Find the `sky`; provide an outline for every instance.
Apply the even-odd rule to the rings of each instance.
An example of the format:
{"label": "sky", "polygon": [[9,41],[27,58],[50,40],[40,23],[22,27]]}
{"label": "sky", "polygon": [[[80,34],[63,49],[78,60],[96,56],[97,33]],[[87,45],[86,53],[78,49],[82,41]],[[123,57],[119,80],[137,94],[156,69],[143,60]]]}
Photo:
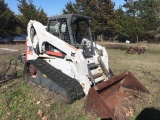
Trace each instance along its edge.
{"label": "sky", "polygon": [[[37,8],[42,7],[47,14],[49,18],[49,16],[50,16],[62,14],[62,9],[66,7],[65,6],[68,2],[72,1],[70,2],[75,2],[75,0],[33,0],[33,3]],[[19,13],[17,5],[20,3],[16,0],[5,0],[5,3],[7,3],[9,8],[16,14],[20,14]],[[125,0],[112,0],[112,2],[115,2],[116,8],[120,6],[121,5],[123,5],[124,1]]]}

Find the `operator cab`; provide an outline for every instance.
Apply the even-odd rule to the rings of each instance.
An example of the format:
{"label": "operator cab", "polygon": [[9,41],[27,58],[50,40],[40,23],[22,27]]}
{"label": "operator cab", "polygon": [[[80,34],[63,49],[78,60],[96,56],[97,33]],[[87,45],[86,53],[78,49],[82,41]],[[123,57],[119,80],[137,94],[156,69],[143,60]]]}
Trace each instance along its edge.
{"label": "operator cab", "polygon": [[92,36],[90,28],[91,17],[79,15],[73,14],[69,14],[67,15],[63,15],[51,17],[49,18],[47,28],[48,32],[49,32],[55,36],[78,49],[82,49],[82,54],[83,52],[84,57],[90,57],[94,55],[94,51],[92,39]]}

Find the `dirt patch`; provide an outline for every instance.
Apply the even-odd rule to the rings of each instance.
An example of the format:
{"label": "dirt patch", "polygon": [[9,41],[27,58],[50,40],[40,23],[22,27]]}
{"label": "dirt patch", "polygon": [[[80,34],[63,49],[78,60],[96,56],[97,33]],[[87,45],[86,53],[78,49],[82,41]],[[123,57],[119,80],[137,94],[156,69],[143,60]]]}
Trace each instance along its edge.
{"label": "dirt patch", "polygon": [[21,54],[25,52],[25,45],[21,44],[17,44],[19,45],[0,45],[0,55],[5,54],[18,54],[16,55]]}

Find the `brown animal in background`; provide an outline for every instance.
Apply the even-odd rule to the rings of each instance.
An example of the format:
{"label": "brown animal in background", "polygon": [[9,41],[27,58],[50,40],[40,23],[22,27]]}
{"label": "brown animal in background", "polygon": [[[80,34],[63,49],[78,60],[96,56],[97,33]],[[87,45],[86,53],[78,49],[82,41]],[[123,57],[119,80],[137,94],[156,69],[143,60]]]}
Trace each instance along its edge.
{"label": "brown animal in background", "polygon": [[141,46],[140,48],[131,46],[127,51],[126,53],[131,54],[139,53],[137,54],[141,55],[139,54],[144,54],[145,50],[146,52],[147,47],[145,46]]}

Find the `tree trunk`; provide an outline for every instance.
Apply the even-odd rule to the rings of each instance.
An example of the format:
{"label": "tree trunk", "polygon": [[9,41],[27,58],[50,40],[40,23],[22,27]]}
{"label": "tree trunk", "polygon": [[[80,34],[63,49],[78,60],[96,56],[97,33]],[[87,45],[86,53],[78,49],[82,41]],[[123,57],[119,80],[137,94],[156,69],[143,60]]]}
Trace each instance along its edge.
{"label": "tree trunk", "polygon": [[115,41],[118,37],[118,35],[117,35],[113,38],[113,42],[115,42]]}
{"label": "tree trunk", "polygon": [[139,37],[137,36],[136,36],[137,43],[137,45],[139,41]]}
{"label": "tree trunk", "polygon": [[101,34],[100,37],[101,43],[103,40],[103,34]]}

